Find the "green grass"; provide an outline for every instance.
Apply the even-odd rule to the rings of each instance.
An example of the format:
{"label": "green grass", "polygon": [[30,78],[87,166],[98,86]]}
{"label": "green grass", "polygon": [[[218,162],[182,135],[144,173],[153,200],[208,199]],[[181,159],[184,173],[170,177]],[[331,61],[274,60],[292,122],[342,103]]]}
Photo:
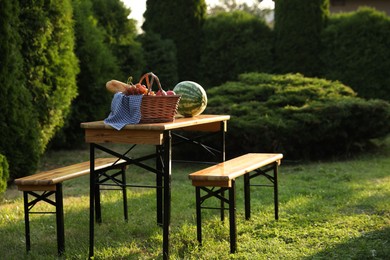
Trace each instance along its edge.
{"label": "green grass", "polygon": [[[228,221],[221,223],[218,212],[210,210],[203,210],[203,247],[198,247],[196,237],[194,189],[188,179],[188,173],[205,166],[174,163],[173,168],[172,193],[171,259],[390,259],[390,152],[388,148],[380,151],[341,161],[306,163],[301,164],[282,162],[279,175],[280,215],[279,222],[273,219],[272,189],[252,187],[252,218],[247,222],[244,217],[242,179],[237,179],[237,209],[238,253],[229,255],[229,230]],[[120,191],[104,191],[102,199],[103,223],[95,227],[95,259],[161,259],[162,247],[162,229],[156,225],[155,193],[153,189],[128,188],[129,220],[127,224],[123,219],[122,200]],[[31,233],[32,251],[27,255],[25,250],[22,193],[10,187],[0,203],[0,250],[2,259],[57,259],[55,217],[50,215],[31,215]],[[86,259],[88,255],[89,213],[88,176],[64,183],[64,198],[66,253],[61,259]],[[42,163],[42,169],[48,169],[88,159],[88,150],[51,152],[47,154]],[[130,167],[128,171],[128,182],[153,183],[154,176],[137,169]],[[47,211],[50,206],[42,205]]]}

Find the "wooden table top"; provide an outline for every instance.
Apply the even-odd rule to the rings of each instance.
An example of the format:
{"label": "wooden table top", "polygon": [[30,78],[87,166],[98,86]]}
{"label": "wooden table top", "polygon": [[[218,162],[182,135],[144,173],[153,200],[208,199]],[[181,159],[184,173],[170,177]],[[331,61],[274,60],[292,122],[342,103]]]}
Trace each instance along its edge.
{"label": "wooden table top", "polygon": [[[230,119],[230,115],[204,115],[202,114],[197,116],[191,117],[181,117],[177,118],[172,122],[160,123],[138,124],[130,124],[125,126],[120,130],[154,130],[159,131],[170,130],[199,125],[218,122],[226,121]],[[81,128],[88,129],[115,129],[101,121],[95,121],[93,122],[85,122],[81,123]]]}

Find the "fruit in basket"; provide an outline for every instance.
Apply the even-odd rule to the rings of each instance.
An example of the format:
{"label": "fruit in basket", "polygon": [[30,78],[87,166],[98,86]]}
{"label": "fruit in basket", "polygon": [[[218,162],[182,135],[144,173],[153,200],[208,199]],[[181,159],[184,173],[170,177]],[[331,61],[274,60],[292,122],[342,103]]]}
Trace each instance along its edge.
{"label": "fruit in basket", "polygon": [[140,94],[145,95],[147,94],[148,90],[145,85],[141,84],[142,83],[138,83],[134,86],[137,88],[137,92]]}
{"label": "fruit in basket", "polygon": [[165,92],[167,93],[165,94],[170,95],[176,95],[176,94],[173,90],[169,90]]}
{"label": "fruit in basket", "polygon": [[156,92],[156,96],[166,96],[167,94],[164,90],[160,89]]}
{"label": "fruit in basket", "polygon": [[201,85],[195,82],[191,81],[182,81],[175,86],[173,90],[177,95],[181,95],[181,97],[178,108],[178,113],[186,117],[190,117],[198,115],[202,113],[205,109],[207,105],[207,96],[206,92]]}

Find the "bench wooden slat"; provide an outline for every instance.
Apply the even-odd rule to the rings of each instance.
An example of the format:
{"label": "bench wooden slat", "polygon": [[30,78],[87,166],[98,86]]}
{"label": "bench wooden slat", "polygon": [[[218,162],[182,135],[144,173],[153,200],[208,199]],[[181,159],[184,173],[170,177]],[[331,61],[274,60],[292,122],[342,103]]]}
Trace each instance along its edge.
{"label": "bench wooden slat", "polygon": [[194,186],[211,186],[230,187],[230,181],[249,172],[270,164],[276,162],[280,165],[280,161],[284,156],[281,154],[251,153],[250,153],[243,155],[238,157],[198,171],[190,174],[189,177],[191,179]]}
{"label": "bench wooden slat", "polygon": [[[40,185],[41,189],[45,190],[43,186],[51,186],[64,181],[71,179],[89,174],[90,170],[90,161],[84,162],[60,168],[42,172],[28,176],[20,178],[15,180],[15,184],[17,185],[19,190],[32,190],[33,186],[37,186],[38,189]],[[114,162],[118,160],[117,158],[97,158],[95,161],[95,170],[97,170],[111,166]],[[117,165],[127,162],[121,159],[117,163]]]}

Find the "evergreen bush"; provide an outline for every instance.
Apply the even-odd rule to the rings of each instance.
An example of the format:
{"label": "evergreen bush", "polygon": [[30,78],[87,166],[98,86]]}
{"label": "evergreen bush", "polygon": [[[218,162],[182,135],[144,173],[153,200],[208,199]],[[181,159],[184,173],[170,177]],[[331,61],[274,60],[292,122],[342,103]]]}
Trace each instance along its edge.
{"label": "evergreen bush", "polygon": [[275,68],[277,73],[301,73],[307,76],[318,76],[322,65],[319,55],[322,48],[321,43],[321,33],[326,25],[329,12],[329,0],[279,0],[275,2],[275,27],[274,25],[275,41],[274,45],[275,51]]}
{"label": "evergreen bush", "polygon": [[340,14],[331,16],[329,23],[323,33],[322,38],[324,49],[321,56],[325,65],[322,73],[323,77],[335,80],[337,79],[350,86],[362,97],[369,98],[380,98],[390,101],[390,79],[389,75],[390,67],[390,17],[383,13],[367,7],[364,7],[355,12]]}
{"label": "evergreen bush", "polygon": [[98,22],[97,26],[101,28],[105,33],[105,44],[111,49],[111,53],[116,57],[116,62],[120,69],[121,73],[120,75],[112,74],[112,78],[121,79],[126,79],[130,75],[136,77],[140,77],[144,69],[145,63],[141,43],[137,39],[137,34],[136,21],[127,17],[130,15],[131,10],[128,9],[121,0],[92,0],[94,14],[93,16]]}
{"label": "evergreen bush", "polygon": [[287,158],[311,159],[349,154],[357,146],[361,147],[368,143],[371,139],[386,136],[390,131],[390,104],[382,100],[365,100],[356,96],[353,90],[339,82],[313,78],[306,78],[299,74],[273,75],[261,73],[249,73],[240,75],[238,81],[226,83],[208,90],[209,103],[206,112],[213,114],[228,114],[232,116],[229,125],[227,151],[232,155],[248,152],[280,152],[285,154]]}
{"label": "evergreen bush", "polygon": [[[30,93],[25,84],[27,75],[23,73],[23,60],[20,52],[21,48],[21,40],[18,29],[20,25],[19,22],[19,6],[18,1],[14,1],[0,0],[0,83],[1,81],[0,91],[0,153],[8,158],[9,168],[9,174],[11,179],[31,174],[36,170],[39,160],[39,130],[38,119],[34,108],[32,104],[32,98]],[[3,178],[8,177],[7,173],[3,167]]]}
{"label": "evergreen bush", "polygon": [[77,76],[78,96],[72,103],[72,109],[68,119],[65,125],[57,134],[54,140],[51,141],[52,148],[72,148],[79,147],[84,144],[84,131],[80,127],[80,122],[101,120],[108,116],[110,109],[112,94],[107,91],[105,87],[106,82],[112,79],[117,79],[125,82],[127,78],[119,78],[121,74],[119,65],[109,46],[104,42],[105,38],[105,32],[102,27],[98,27],[98,23],[94,16],[91,0],[73,0],[74,16],[75,23],[74,27],[76,44],[75,48],[75,52],[79,60],[80,72]]}
{"label": "evergreen bush", "polygon": [[198,67],[200,59],[200,48],[201,30],[205,19],[207,6],[205,0],[173,0],[169,1],[147,0],[146,5],[147,8],[144,14],[145,21],[141,28],[147,33],[152,32],[160,34],[163,39],[169,39],[173,40],[176,46],[177,56],[179,81],[188,80],[197,81],[198,75]]}
{"label": "evergreen bush", "polygon": [[199,80],[205,88],[219,85],[229,80],[236,80],[239,74],[252,71],[265,72],[271,72],[273,64],[272,48],[273,44],[273,36],[271,30],[262,19],[243,11],[236,11],[231,13],[220,13],[207,19],[203,27],[200,70],[201,71]]}
{"label": "evergreen bush", "polygon": [[152,71],[158,76],[164,89],[168,88],[172,89],[178,82],[177,63],[176,46],[172,40],[168,39],[162,39],[160,34],[155,33],[151,32],[147,32],[139,36],[139,40],[142,44],[144,52],[144,56],[146,63],[145,70],[144,72]]}
{"label": "evergreen bush", "polygon": [[0,195],[6,191],[8,178],[9,178],[9,166],[6,158],[4,155],[0,154]]}
{"label": "evergreen bush", "polygon": [[22,54],[25,64],[23,74],[27,76],[26,88],[32,93],[34,109],[37,111],[39,121],[40,143],[40,153],[44,152],[48,143],[63,124],[70,111],[71,103],[77,94],[76,76],[79,71],[78,61],[74,52],[74,37],[71,0],[55,1],[39,1],[19,0],[21,9],[20,19],[22,23],[20,32],[23,40],[22,50]]}

